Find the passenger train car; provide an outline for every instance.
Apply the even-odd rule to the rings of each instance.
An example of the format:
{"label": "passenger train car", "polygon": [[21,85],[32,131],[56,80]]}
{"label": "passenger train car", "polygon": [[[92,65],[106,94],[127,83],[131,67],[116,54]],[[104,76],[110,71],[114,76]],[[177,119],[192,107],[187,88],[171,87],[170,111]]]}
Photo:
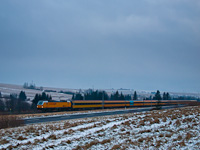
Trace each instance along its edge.
{"label": "passenger train car", "polygon": [[160,106],[180,105],[188,105],[197,102],[194,100],[195,101],[183,100],[161,100],[158,104],[158,101],[156,100],[76,100],[64,102],[49,102],[44,100],[38,102],[37,107],[38,110],[46,111],[61,110],[79,110],[90,109],[94,109],[121,108],[143,107],[154,107],[159,105]]}

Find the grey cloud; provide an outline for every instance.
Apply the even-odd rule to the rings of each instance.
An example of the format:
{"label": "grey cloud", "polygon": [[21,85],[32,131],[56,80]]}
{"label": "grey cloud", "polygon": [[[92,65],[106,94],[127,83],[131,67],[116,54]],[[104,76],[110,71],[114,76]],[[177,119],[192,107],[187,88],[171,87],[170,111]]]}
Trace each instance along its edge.
{"label": "grey cloud", "polygon": [[[57,1],[51,0],[37,1],[30,1],[20,0],[16,1],[2,0],[0,3],[0,55],[1,78],[0,82],[11,82],[22,84],[26,81],[34,81],[39,84],[49,86],[54,86],[83,88],[87,88],[93,85],[100,88],[106,88],[112,86],[115,88],[123,87],[149,90],[154,89],[173,90],[180,91],[184,90],[193,91],[199,91],[200,86],[197,84],[200,80],[198,76],[200,72],[198,68],[200,64],[199,58],[200,38],[200,5],[199,1],[193,0],[183,0],[167,1],[151,0],[133,1],[129,0],[124,2],[118,0],[104,1],[96,1],[92,0],[82,1]],[[16,76],[7,76],[15,72]]]}

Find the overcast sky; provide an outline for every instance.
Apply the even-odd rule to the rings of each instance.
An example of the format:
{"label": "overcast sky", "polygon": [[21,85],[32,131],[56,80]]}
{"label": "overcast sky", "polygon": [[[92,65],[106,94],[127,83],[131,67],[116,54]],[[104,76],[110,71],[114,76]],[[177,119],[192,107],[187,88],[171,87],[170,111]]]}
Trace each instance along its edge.
{"label": "overcast sky", "polygon": [[200,0],[102,0],[0,0],[0,83],[7,83],[23,85],[24,82],[33,82],[38,86],[62,87],[71,88],[129,88],[137,90],[152,90],[190,92],[200,92]]}

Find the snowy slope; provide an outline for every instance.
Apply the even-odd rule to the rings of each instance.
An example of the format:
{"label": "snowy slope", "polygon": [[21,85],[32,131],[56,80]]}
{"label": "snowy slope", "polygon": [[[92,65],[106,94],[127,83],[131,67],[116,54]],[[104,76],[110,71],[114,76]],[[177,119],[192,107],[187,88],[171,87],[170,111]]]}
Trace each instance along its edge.
{"label": "snowy slope", "polygon": [[59,149],[114,149],[173,149],[200,149],[200,107],[186,107],[188,108],[183,108],[168,110],[152,111],[150,112],[111,116],[107,117],[90,118],[57,122],[34,125],[30,125],[22,127],[0,130],[0,149],[6,148],[7,149],[11,148],[18,149]]}

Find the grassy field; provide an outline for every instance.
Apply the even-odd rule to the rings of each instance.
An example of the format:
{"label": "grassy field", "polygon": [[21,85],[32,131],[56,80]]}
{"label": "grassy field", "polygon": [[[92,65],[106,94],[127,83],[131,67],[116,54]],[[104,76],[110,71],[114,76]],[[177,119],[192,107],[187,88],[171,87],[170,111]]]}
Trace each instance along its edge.
{"label": "grassy field", "polygon": [[116,115],[104,117],[93,118],[72,120],[40,124],[4,129],[0,129],[0,149],[66,149],[130,149],[200,149],[200,107],[189,107],[166,110],[157,110],[149,112],[137,113],[121,115]]}

